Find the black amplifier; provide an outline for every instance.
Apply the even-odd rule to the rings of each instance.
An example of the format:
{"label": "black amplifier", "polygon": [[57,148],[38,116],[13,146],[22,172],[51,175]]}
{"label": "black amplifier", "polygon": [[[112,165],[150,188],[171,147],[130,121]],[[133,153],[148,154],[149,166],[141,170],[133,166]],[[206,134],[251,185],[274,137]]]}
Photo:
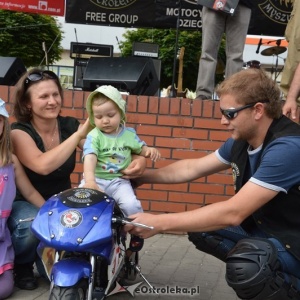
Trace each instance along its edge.
{"label": "black amplifier", "polygon": [[158,44],[149,43],[143,42],[134,42],[133,44],[132,55],[135,56],[141,56],[153,58],[158,58],[159,54],[159,48]]}
{"label": "black amplifier", "polygon": [[77,58],[81,58],[100,57],[113,57],[113,46],[111,45],[107,45],[88,43],[83,43],[71,42],[70,51],[70,57],[74,59]]}

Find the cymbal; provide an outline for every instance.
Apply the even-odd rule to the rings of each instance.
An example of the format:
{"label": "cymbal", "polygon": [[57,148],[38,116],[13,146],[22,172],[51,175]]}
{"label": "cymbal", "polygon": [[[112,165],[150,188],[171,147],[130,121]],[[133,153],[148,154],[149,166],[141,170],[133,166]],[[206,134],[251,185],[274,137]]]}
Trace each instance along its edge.
{"label": "cymbal", "polygon": [[267,56],[278,55],[284,53],[287,49],[286,47],[278,46],[272,46],[274,47],[270,47],[261,51],[261,55]]}

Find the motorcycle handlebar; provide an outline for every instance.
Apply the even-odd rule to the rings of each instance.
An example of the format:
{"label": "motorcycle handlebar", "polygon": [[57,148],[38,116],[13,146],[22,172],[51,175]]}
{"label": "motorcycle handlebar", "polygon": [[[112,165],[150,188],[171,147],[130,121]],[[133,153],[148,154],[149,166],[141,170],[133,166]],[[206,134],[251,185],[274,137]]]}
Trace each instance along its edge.
{"label": "motorcycle handlebar", "polygon": [[143,224],[135,222],[132,222],[132,220],[128,218],[124,218],[116,216],[115,215],[112,219],[112,223],[120,225],[124,225],[128,224],[132,225],[136,227],[140,227],[145,228],[151,230],[155,229],[154,228],[153,226],[150,226]]}
{"label": "motorcycle handlebar", "polygon": [[[144,224],[135,222],[132,222],[132,220],[128,218],[124,218],[115,216],[116,217],[112,217],[112,223],[114,224],[123,225],[130,224],[136,227],[140,227],[145,228],[151,230],[155,229],[154,228],[153,226],[148,226]],[[24,219],[20,219],[19,221],[20,223],[25,222],[30,222],[34,220],[34,218],[28,218]]]}

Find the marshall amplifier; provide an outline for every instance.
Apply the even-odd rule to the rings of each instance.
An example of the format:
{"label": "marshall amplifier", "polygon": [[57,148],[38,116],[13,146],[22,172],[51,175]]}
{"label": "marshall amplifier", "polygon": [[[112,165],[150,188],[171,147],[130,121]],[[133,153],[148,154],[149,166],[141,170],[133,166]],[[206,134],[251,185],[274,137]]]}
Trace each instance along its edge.
{"label": "marshall amplifier", "polygon": [[74,59],[96,57],[113,57],[113,46],[111,45],[106,45],[87,43],[83,43],[71,42],[70,49],[70,57]]}
{"label": "marshall amplifier", "polygon": [[141,56],[145,57],[158,58],[159,54],[159,47],[157,44],[142,42],[134,42],[133,44],[133,48],[132,55],[135,56]]}

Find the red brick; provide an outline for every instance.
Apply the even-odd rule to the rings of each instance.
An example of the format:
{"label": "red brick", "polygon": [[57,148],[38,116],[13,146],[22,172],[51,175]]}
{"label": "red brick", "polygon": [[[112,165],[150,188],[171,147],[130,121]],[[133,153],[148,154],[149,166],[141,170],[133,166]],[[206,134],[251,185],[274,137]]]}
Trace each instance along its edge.
{"label": "red brick", "polygon": [[177,98],[173,98],[171,102],[170,103],[170,115],[180,115],[180,106],[181,100]]}
{"label": "red brick", "polygon": [[136,114],[131,113],[127,113],[127,121],[130,122],[140,124],[156,124],[157,122],[157,117],[156,115],[144,114],[140,114],[134,113]]}
{"label": "red brick", "polygon": [[157,124],[165,126],[166,125],[171,126],[175,126],[192,127],[193,125],[193,119],[191,118],[179,116],[170,116],[158,115],[158,120]]}
{"label": "red brick", "polygon": [[233,184],[233,179],[232,174],[225,174],[218,173],[208,176],[208,181],[212,183],[221,183],[231,185]]}
{"label": "red brick", "polygon": [[171,138],[167,138],[157,137],[156,140],[156,146],[160,147],[164,147],[180,149],[190,149],[191,145],[191,141],[187,139]]}
{"label": "red brick", "polygon": [[13,101],[10,101],[9,96],[9,91],[8,86],[6,86],[0,85],[0,98],[4,101],[10,105],[10,103]]}
{"label": "red brick", "polygon": [[145,125],[141,124],[136,127],[137,134],[139,135],[144,134],[142,135],[159,136],[171,137],[172,133],[172,128],[168,127],[159,126],[155,125]]}
{"label": "red brick", "polygon": [[162,202],[152,201],[150,205],[151,212],[152,211],[163,212],[181,212],[186,210],[186,206],[187,205],[178,203]]}
{"label": "red brick", "polygon": [[214,151],[218,149],[222,144],[222,142],[216,141],[206,141],[194,140],[193,143],[193,149],[197,150],[198,149],[210,151]]}
{"label": "red brick", "polygon": [[168,115],[170,112],[170,101],[175,99],[169,99],[171,98],[163,97],[165,98],[160,98],[159,105],[159,114],[161,115],[165,115],[163,114]]}
{"label": "red brick", "polygon": [[195,99],[194,99],[192,103],[192,116],[195,117],[201,117],[202,115],[203,100]]}
{"label": "red brick", "polygon": [[183,98],[181,100],[181,109],[180,114],[183,115],[190,116],[192,111],[192,101],[194,100]]}
{"label": "red brick", "polygon": [[202,115],[203,117],[212,118],[213,115],[214,105],[215,104],[214,101],[208,100],[203,100],[203,111]]}
{"label": "red brick", "polygon": [[187,192],[188,190],[188,183],[182,183],[178,184],[153,184],[153,189],[155,190],[170,191]]}
{"label": "red brick", "polygon": [[155,97],[149,97],[149,112],[153,114],[157,114],[158,112],[159,102],[159,98]]}
{"label": "red brick", "polygon": [[168,198],[168,193],[165,191],[149,190],[145,190],[137,189],[136,192],[137,198],[140,199],[151,200],[162,201],[166,201]]}
{"label": "red brick", "polygon": [[127,97],[127,101],[126,110],[128,112],[132,112],[136,113],[137,111],[137,101],[138,101],[136,96],[133,96],[131,95]]}
{"label": "red brick", "polygon": [[[209,134],[209,138],[212,140],[221,141],[225,141],[232,135],[228,132],[219,130],[210,130]],[[226,130],[225,127],[224,129]]]}
{"label": "red brick", "polygon": [[192,150],[179,150],[177,149],[172,152],[172,158],[175,159],[190,159],[199,158],[207,155],[207,152],[198,151]]}
{"label": "red brick", "polygon": [[228,200],[230,198],[229,196],[225,196],[219,195],[218,196],[214,195],[206,195],[205,198],[205,203],[206,205],[209,204],[215,203]]}
{"label": "red brick", "polygon": [[219,119],[207,118],[195,118],[194,123],[195,128],[199,128],[213,129],[217,129],[226,131],[226,130],[223,124],[222,126],[221,123]]}
{"label": "red brick", "polygon": [[217,184],[203,183],[190,183],[190,186],[189,191],[193,193],[202,193],[208,195],[206,194],[224,195],[224,189],[225,191],[224,185]]}
{"label": "red brick", "polygon": [[187,193],[180,193],[170,192],[169,195],[169,201],[174,202],[191,203],[200,204],[204,204],[204,198],[203,194]]}
{"label": "red brick", "polygon": [[148,111],[148,96],[139,96],[138,99],[138,107],[137,111],[140,113],[147,113]]}
{"label": "red brick", "polygon": [[181,137],[193,139],[202,139],[200,140],[208,139],[208,132],[207,130],[195,129],[187,128],[183,127],[181,128],[174,128],[173,131],[173,137]]}

